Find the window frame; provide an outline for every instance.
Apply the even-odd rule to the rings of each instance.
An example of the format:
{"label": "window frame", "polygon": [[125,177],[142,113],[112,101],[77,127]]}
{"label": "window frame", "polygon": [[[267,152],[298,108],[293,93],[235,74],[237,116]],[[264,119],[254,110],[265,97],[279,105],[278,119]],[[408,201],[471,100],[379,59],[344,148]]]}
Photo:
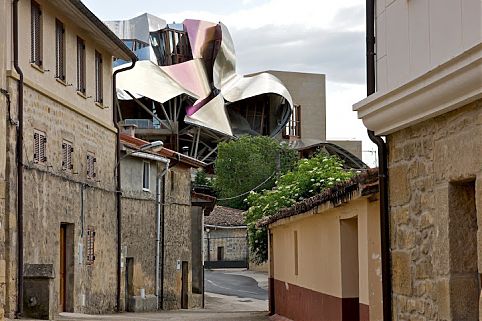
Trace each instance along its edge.
{"label": "window frame", "polygon": [[[142,174],[142,187],[143,191],[150,191],[150,162],[146,161],[143,161]],[[146,167],[147,169],[147,181],[146,178]],[[147,182],[147,186],[146,184]]]}
{"label": "window frame", "polygon": [[56,78],[62,81],[66,81],[66,59],[65,61],[66,56],[65,35],[65,27],[62,21],[56,18],[55,25],[55,39],[56,61],[56,73],[55,78]]}
{"label": "window frame", "polygon": [[62,144],[62,162],[61,166],[63,171],[72,171],[73,169],[73,156],[72,158],[73,152],[73,146],[72,142],[63,139]]}
{"label": "window frame", "polygon": [[42,17],[42,12],[41,8],[39,4],[33,0],[31,0],[31,54],[30,63],[34,64],[42,69],[43,64],[42,57],[42,52],[43,48],[42,43],[43,38]]}
{"label": "window frame", "polygon": [[103,104],[103,61],[102,54],[98,51],[96,49],[95,54],[95,95],[96,97],[95,102],[100,103],[98,104]]}
{"label": "window frame", "polygon": [[85,40],[78,36],[77,37],[77,91],[85,95],[86,93],[86,53]]}
{"label": "window frame", "polygon": [[47,141],[46,133],[42,131],[34,129],[34,133],[33,154],[33,161],[38,164],[42,163],[46,163],[47,161],[46,151]]}
{"label": "window frame", "polygon": [[95,238],[96,234],[94,226],[89,225],[87,228],[86,249],[86,264],[89,265],[93,265],[95,261]]}
{"label": "window frame", "polygon": [[94,153],[90,152],[88,152],[86,156],[86,167],[87,165],[86,174],[87,178],[90,179],[94,180],[97,176],[95,165],[95,164],[97,161]]}
{"label": "window frame", "polygon": [[285,128],[283,132],[283,138],[301,138],[301,105],[299,105],[295,104],[294,106],[293,104],[293,109],[289,119],[285,126]]}

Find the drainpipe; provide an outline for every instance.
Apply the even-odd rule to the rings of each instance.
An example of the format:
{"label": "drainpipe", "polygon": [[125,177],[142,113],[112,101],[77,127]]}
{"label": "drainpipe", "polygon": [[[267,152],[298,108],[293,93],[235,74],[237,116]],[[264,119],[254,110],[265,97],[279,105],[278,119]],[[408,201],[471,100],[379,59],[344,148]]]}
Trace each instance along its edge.
{"label": "drainpipe", "polygon": [[[166,196],[165,198],[166,193],[165,191],[166,181],[165,174],[162,177],[162,185],[163,189],[161,205],[162,209],[160,220],[161,220],[161,235],[160,237],[161,247],[160,254],[161,252],[160,281],[160,310],[164,310],[164,276],[165,254],[165,206]],[[168,165],[167,169],[170,167]]]}
{"label": "drainpipe", "polygon": [[13,0],[13,38],[14,54],[13,61],[14,67],[19,76],[19,80],[17,85],[18,95],[18,115],[17,134],[16,151],[17,155],[16,159],[17,171],[17,249],[18,253],[17,268],[17,306],[16,317],[20,318],[23,312],[23,274],[24,256],[23,245],[24,241],[23,234],[23,116],[24,76],[19,64],[19,59],[18,54],[19,50],[18,27],[18,0]]}
{"label": "drainpipe", "polygon": [[[161,225],[163,221],[161,218],[161,211],[164,212],[161,208],[164,203],[164,177],[168,170],[169,166],[170,160],[165,161],[165,167],[163,171],[157,176],[156,185],[156,207],[157,215],[156,222],[157,226],[156,237],[156,261],[155,284],[156,288],[155,291],[157,298],[157,310],[162,309],[162,304],[159,304],[161,298],[162,303],[163,292],[160,297],[159,284],[159,279],[160,267],[159,269],[160,261],[160,253],[161,231]],[[162,191],[162,201],[161,198],[161,189]],[[162,224],[162,230],[164,227]],[[162,252],[162,258],[164,255]]]}
{"label": "drainpipe", "polygon": [[[388,154],[386,142],[380,136],[376,136],[373,131],[368,130],[368,137],[378,146],[379,164],[380,213],[381,247],[382,281],[383,315],[383,320],[388,321],[392,320],[392,289],[391,266],[390,239],[389,201],[388,182]],[[374,93],[376,89],[375,72],[375,0],[366,0],[366,56],[367,78],[367,97]]]}
{"label": "drainpipe", "polygon": [[127,67],[118,69],[113,74],[112,88],[113,92],[113,120],[116,130],[117,128],[116,141],[116,202],[117,218],[116,216],[117,224],[117,283],[116,296],[117,312],[121,312],[121,285],[122,263],[122,247],[121,232],[122,224],[121,199],[122,194],[121,189],[121,178],[120,165],[121,153],[120,130],[118,123],[119,118],[118,109],[116,105],[117,100],[116,85],[116,77],[118,73],[132,69],[133,69],[137,61],[137,57],[133,54],[131,57],[131,65]]}

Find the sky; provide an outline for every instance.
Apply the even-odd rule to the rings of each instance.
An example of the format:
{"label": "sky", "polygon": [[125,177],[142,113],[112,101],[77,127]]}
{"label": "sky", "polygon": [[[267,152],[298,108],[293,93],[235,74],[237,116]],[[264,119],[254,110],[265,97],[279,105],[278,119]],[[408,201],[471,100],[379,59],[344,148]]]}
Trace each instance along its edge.
{"label": "sky", "polygon": [[148,0],[102,0],[82,0],[101,20],[120,20],[129,19],[147,12],[166,20],[168,23],[181,22],[185,19],[199,19],[214,22],[223,22],[228,28],[234,41],[238,73],[245,74],[267,70],[276,70],[321,73],[326,74],[327,116],[327,139],[355,139],[363,141],[363,159],[370,166],[376,165],[374,156],[376,148],[369,140],[364,126],[352,109],[352,105],[366,97],[365,74],[365,14],[364,0],[232,0],[194,0],[172,1]]}

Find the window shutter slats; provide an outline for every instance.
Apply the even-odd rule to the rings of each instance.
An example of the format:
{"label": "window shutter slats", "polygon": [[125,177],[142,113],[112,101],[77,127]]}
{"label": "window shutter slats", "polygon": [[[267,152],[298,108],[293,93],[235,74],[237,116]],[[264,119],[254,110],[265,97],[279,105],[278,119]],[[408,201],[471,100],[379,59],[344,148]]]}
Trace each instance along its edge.
{"label": "window shutter slats", "polygon": [[31,0],[31,62],[39,66],[43,65],[42,64],[41,55],[41,11],[39,5],[35,2]]}

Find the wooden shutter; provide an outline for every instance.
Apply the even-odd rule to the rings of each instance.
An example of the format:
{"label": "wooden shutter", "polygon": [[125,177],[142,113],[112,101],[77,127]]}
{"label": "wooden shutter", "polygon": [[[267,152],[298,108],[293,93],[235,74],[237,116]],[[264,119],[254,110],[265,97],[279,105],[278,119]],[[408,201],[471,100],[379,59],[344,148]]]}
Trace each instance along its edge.
{"label": "wooden shutter", "polygon": [[87,265],[91,265],[94,263],[95,259],[95,228],[92,226],[88,226],[87,229],[87,259],[86,261]]}
{"label": "wooden shutter", "polygon": [[77,37],[77,90],[82,93],[86,94],[85,73],[85,44],[84,40],[79,37]]}
{"label": "wooden shutter", "polygon": [[96,102],[103,103],[103,66],[102,55],[98,52],[96,50],[95,55],[95,75],[96,95]]}
{"label": "wooden shutter", "polygon": [[34,133],[34,161],[37,162],[39,161],[39,133],[35,132]]}
{"label": "wooden shutter", "polygon": [[31,1],[31,62],[38,66],[42,66],[41,53],[41,10],[39,5],[35,1]]}
{"label": "wooden shutter", "polygon": [[65,42],[64,35],[65,31],[64,26],[62,22],[58,20],[56,20],[56,78],[57,78],[64,81],[65,79],[65,68],[64,64],[65,58]]}

